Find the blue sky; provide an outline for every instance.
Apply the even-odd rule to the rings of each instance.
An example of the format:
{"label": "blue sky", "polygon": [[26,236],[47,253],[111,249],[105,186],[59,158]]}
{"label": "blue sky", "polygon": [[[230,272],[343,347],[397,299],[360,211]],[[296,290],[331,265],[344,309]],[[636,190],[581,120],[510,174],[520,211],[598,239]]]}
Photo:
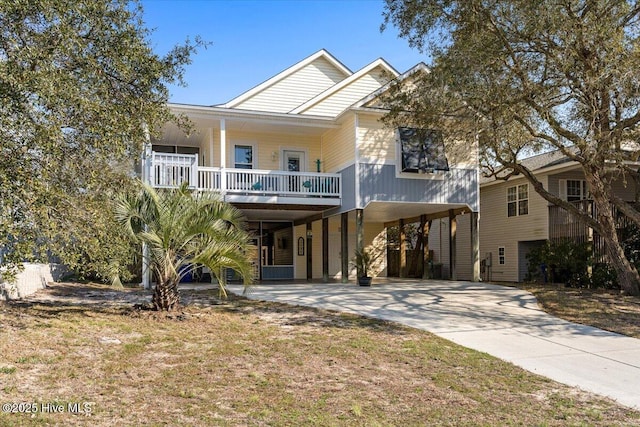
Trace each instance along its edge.
{"label": "blue sky", "polygon": [[189,86],[185,88],[170,86],[170,102],[204,105],[210,105],[223,103],[250,89],[297,62],[323,48],[327,50],[352,71],[356,71],[381,56],[401,73],[421,61],[428,63],[428,57],[409,47],[406,41],[397,37],[397,31],[392,26],[381,33],[379,29],[382,22],[383,0],[377,0],[235,0],[184,1],[168,0],[143,0],[144,13],[143,18],[149,28],[155,29],[152,39],[153,48],[160,54],[164,54],[174,45],[198,36],[212,44],[205,50],[200,50],[186,69],[185,79]]}

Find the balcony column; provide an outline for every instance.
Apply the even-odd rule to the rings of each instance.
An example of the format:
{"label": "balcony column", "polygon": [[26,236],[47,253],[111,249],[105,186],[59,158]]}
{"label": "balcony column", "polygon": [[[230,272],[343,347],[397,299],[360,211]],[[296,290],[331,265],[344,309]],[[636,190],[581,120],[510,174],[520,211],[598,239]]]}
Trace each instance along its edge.
{"label": "balcony column", "polygon": [[[356,252],[360,252],[364,250],[364,228],[363,209],[356,209]],[[365,273],[362,271],[358,271],[357,274],[358,277],[362,276]]]}
{"label": "balcony column", "polygon": [[328,282],[329,272],[329,233],[328,218],[323,218],[322,221],[322,264],[323,278],[323,282]]}
{"label": "balcony column", "polygon": [[456,215],[453,209],[449,209],[449,224],[450,228],[449,239],[449,280],[457,280],[456,267],[456,244],[457,226],[457,222]]}
{"label": "balcony column", "polygon": [[428,221],[426,215],[420,215],[420,229],[422,244],[423,257],[422,264],[423,264],[422,271],[422,278],[425,279],[430,278],[429,264],[430,260],[429,247],[429,234],[431,221]]}
{"label": "balcony column", "polygon": [[313,264],[312,259],[312,222],[306,222],[306,244],[307,248],[306,271],[307,280],[310,281],[312,278],[312,268]]}
{"label": "balcony column", "polygon": [[342,283],[348,283],[349,267],[348,239],[348,213],[346,212],[341,214],[341,253],[342,275]]}
{"label": "balcony column", "polygon": [[220,187],[223,197],[226,193],[227,187],[226,164],[226,123],[225,119],[220,119],[220,175]]}
{"label": "balcony column", "polygon": [[404,219],[401,218],[399,221],[399,235],[400,245],[399,252],[400,250],[399,259],[399,277],[404,279],[407,275],[407,266],[406,251],[407,247],[406,240],[405,224]]}

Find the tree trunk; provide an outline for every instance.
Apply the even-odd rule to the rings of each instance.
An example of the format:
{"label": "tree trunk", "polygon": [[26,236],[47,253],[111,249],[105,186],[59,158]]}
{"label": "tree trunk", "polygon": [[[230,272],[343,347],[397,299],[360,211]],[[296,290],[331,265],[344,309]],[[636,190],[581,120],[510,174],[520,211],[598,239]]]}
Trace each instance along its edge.
{"label": "tree trunk", "polygon": [[171,281],[159,280],[156,285],[152,301],[154,309],[158,311],[172,311],[178,308],[180,300],[177,281]]}
{"label": "tree trunk", "polygon": [[597,212],[597,219],[602,229],[600,231],[601,236],[605,242],[606,252],[610,262],[617,274],[617,280],[623,292],[629,295],[640,296],[640,276],[637,270],[628,260],[618,238],[613,212],[610,201],[606,196],[604,185],[599,176],[596,170],[586,171],[585,176],[590,186],[590,190]]}

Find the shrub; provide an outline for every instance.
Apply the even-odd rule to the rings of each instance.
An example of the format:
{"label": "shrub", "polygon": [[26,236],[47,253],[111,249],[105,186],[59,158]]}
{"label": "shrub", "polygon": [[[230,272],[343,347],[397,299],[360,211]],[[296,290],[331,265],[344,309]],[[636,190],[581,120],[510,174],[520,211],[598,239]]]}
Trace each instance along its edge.
{"label": "shrub", "polygon": [[538,280],[543,281],[541,266],[545,267],[547,274],[547,281],[552,282],[568,283],[579,274],[586,273],[591,257],[591,250],[588,244],[569,241],[551,242],[546,240],[545,244],[533,249],[527,254],[529,275],[532,280]]}

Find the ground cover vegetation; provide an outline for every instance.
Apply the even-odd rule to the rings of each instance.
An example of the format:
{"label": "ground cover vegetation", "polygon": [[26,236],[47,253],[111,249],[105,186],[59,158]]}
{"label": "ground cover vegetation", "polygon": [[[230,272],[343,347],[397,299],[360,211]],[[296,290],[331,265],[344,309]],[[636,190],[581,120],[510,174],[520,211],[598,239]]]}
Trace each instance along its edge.
{"label": "ground cover vegetation", "polygon": [[[613,402],[542,378],[482,353],[466,349],[428,333],[382,321],[317,309],[246,300],[235,296],[223,302],[216,291],[184,291],[183,298],[186,308],[180,312],[164,313],[134,309],[133,305],[149,300],[149,292],[137,288],[120,291],[100,285],[56,284],[23,301],[0,304],[0,401],[4,402],[37,402],[64,406],[64,413],[0,413],[0,424],[8,426],[71,425],[109,426],[114,425],[342,425],[346,426],[405,425],[525,425],[548,426],[582,425],[599,426],[634,425],[640,422],[640,414]],[[72,413],[65,409],[73,403],[88,404],[89,411]]]}
{"label": "ground cover vegetation", "polygon": [[[624,293],[640,296],[640,277],[636,268],[625,253],[616,231],[612,204],[634,222],[640,225],[640,214],[637,201],[622,201],[613,191],[612,182],[639,182],[638,164],[640,131],[640,81],[636,78],[640,64],[640,6],[636,1],[616,0],[559,0],[525,1],[517,0],[469,1],[427,0],[421,1],[385,0],[384,26],[393,24],[411,45],[432,56],[430,72],[418,72],[391,86],[385,104],[391,109],[385,120],[391,125],[439,129],[447,142],[478,141],[482,166],[489,175],[505,180],[514,175],[524,176],[539,195],[579,218],[605,240],[608,260]],[[554,194],[519,160],[531,153],[557,150],[579,165],[589,186],[590,196],[598,213],[597,218]]]}

